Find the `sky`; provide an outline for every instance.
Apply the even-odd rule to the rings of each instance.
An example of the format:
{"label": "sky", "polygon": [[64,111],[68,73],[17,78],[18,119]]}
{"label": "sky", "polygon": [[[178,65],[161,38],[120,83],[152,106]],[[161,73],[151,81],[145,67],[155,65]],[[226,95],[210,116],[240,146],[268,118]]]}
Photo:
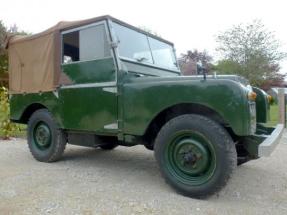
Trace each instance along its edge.
{"label": "sky", "polygon": [[[242,23],[249,23],[256,19],[260,19],[269,31],[273,31],[276,38],[281,42],[283,51],[287,52],[287,1],[281,0],[202,0],[198,1],[190,0],[113,0],[50,0],[5,0],[0,3],[0,18],[4,23],[8,27],[15,24],[22,30],[33,33],[37,33],[50,27],[63,20],[68,21],[84,19],[105,15],[110,15],[135,26],[143,26],[155,32],[165,39],[173,42],[177,51],[177,55],[191,49],[206,50],[217,59],[219,55],[215,50],[217,45],[215,39],[217,34],[235,25]],[[287,59],[281,65],[281,72],[287,74]]]}

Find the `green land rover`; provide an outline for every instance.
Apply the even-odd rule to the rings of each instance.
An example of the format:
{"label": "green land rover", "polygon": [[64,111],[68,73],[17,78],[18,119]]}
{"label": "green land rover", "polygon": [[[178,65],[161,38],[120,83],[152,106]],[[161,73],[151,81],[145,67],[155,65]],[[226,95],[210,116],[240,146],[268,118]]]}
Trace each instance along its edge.
{"label": "green land rover", "polygon": [[27,134],[30,151],[36,160],[43,162],[51,162],[59,160],[67,143],[110,150],[120,145],[125,146],[144,145],[148,150],[153,150],[161,172],[167,183],[180,193],[192,197],[204,197],[212,194],[221,189],[226,183],[236,166],[252,159],[270,155],[280,139],[284,125],[278,124],[275,128],[265,127],[269,110],[268,95],[260,89],[250,86],[246,79],[236,76],[181,76],[172,43],[114,18],[108,15],[91,19],[73,22],[60,22],[55,26],[41,33],[29,36],[13,36],[8,39],[7,46],[9,53],[9,85],[11,109],[11,121],[28,125]]}

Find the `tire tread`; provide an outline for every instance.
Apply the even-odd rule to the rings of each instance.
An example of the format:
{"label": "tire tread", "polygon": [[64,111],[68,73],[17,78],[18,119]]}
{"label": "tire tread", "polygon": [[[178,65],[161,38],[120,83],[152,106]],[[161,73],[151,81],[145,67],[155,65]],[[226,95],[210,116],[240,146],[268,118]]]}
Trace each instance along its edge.
{"label": "tire tread", "polygon": [[[29,129],[29,126],[34,119],[33,116],[37,115],[38,114],[47,114],[50,119],[52,120],[53,124],[55,127],[56,142],[55,147],[48,159],[39,159],[37,155],[32,148],[32,144],[28,144],[29,148],[29,150],[35,159],[40,161],[43,162],[54,162],[59,160],[64,152],[66,145],[67,144],[65,139],[63,131],[58,127],[57,123],[54,119],[51,113],[46,109],[39,109],[33,113],[28,122],[28,127]],[[27,135],[29,139],[29,130],[28,128],[27,130]]]}
{"label": "tire tread", "polygon": [[225,174],[223,178],[220,179],[216,185],[212,187],[212,189],[205,193],[191,193],[187,191],[177,189],[174,185],[165,174],[164,169],[159,164],[161,174],[165,180],[166,183],[175,188],[177,192],[188,197],[205,198],[219,191],[224,187],[234,171],[237,165],[237,155],[235,145],[230,136],[224,128],[220,125],[214,121],[208,118],[201,115],[193,114],[186,114],[174,118],[167,122],[162,128],[159,132],[155,140],[155,146],[154,144],[155,152],[155,157],[158,163],[160,164],[160,159],[161,157],[159,149],[159,146],[161,143],[160,139],[164,136],[169,134],[166,133],[176,124],[184,120],[199,120],[203,122],[200,126],[203,124],[207,124],[211,127],[212,131],[210,132],[218,132],[221,138],[223,143],[225,143],[223,148],[227,156],[229,165],[227,165],[227,174]]}

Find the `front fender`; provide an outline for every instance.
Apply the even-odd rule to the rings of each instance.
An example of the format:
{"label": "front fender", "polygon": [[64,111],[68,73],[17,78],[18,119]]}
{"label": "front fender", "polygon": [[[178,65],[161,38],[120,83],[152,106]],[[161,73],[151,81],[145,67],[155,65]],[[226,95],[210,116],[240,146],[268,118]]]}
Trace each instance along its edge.
{"label": "front fender", "polygon": [[253,87],[253,91],[257,94],[256,101],[256,118],[258,123],[266,123],[268,121],[269,117],[269,105],[267,97],[268,96],[263,90],[259,88]]}
{"label": "front fender", "polygon": [[185,103],[199,104],[207,107],[213,110],[221,116],[231,127],[235,134],[240,135],[238,136],[251,134],[250,122],[251,118],[250,114],[249,105],[244,87],[237,82],[230,80],[183,80],[179,81],[167,80],[161,81],[160,78],[153,78],[153,81],[139,81],[135,80],[123,85],[123,91],[124,129],[124,134],[143,135],[150,122],[163,110],[175,105]]}

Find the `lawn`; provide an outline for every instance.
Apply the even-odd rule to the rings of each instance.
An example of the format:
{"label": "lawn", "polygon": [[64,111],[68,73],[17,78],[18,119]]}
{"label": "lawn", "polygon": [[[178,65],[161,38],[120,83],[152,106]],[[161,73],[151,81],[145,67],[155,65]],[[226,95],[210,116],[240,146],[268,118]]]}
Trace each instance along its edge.
{"label": "lawn", "polygon": [[275,126],[278,122],[278,105],[276,104],[272,105],[270,107],[270,118],[267,124],[269,126]]}

